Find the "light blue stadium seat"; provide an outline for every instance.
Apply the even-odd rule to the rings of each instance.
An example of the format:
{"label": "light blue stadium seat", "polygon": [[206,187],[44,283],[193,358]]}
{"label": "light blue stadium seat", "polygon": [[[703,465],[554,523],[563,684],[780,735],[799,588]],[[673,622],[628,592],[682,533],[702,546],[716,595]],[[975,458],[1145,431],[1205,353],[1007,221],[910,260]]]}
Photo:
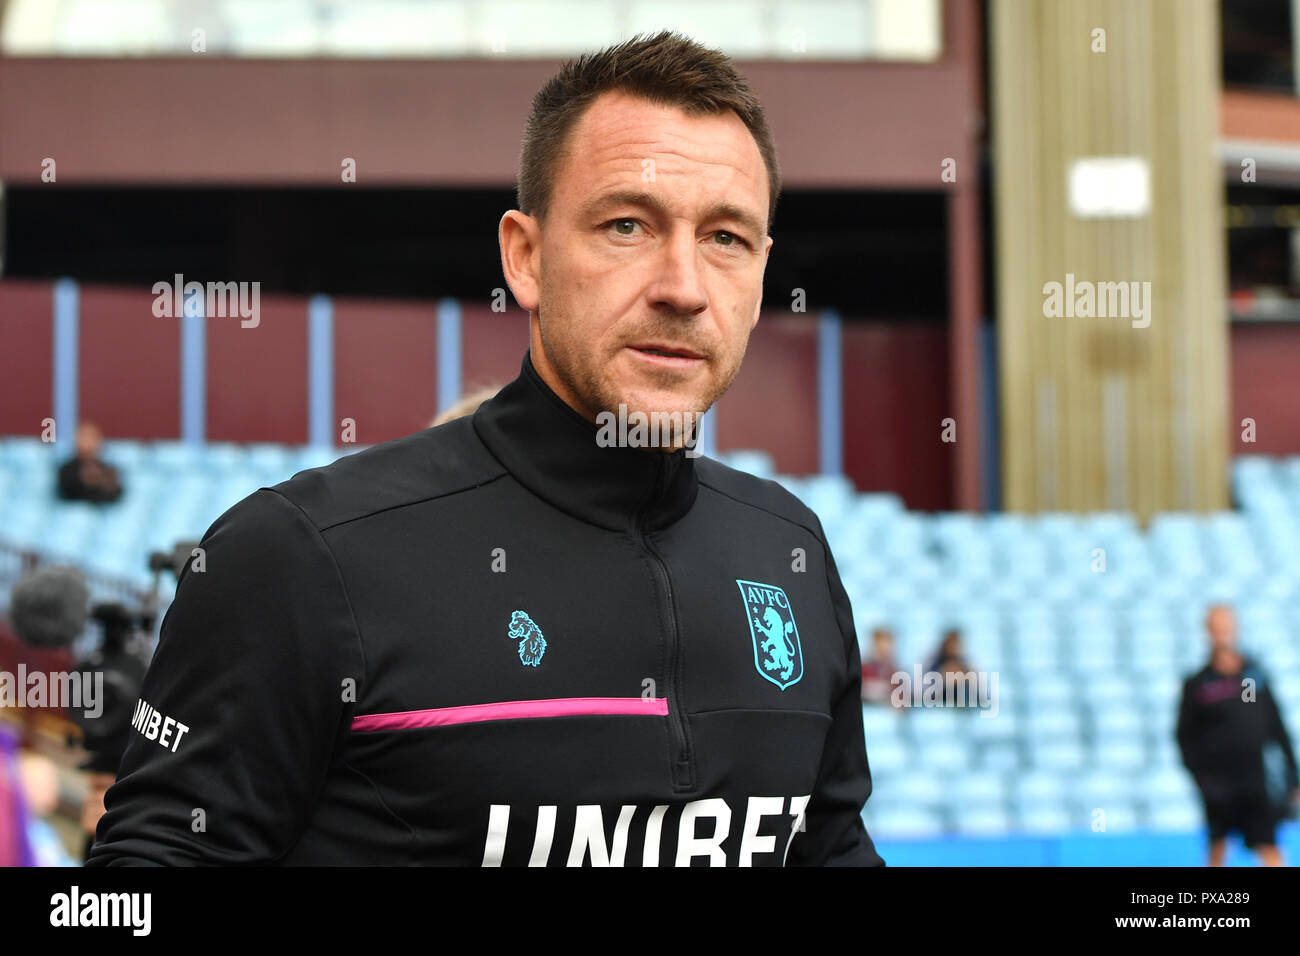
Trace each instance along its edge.
{"label": "light blue stadium seat", "polygon": [[1140,741],[1119,739],[1101,743],[1095,750],[1095,766],[1122,773],[1132,773],[1141,769],[1148,765],[1148,756],[1147,749]]}
{"label": "light blue stadium seat", "polygon": [[1153,701],[1142,712],[1142,733],[1149,745],[1154,746],[1173,741],[1176,735],[1177,703],[1172,701],[1162,706]]}
{"label": "light blue stadium seat", "polygon": [[871,520],[891,519],[906,514],[901,498],[897,495],[892,493],[884,492],[882,493],[861,493],[856,498],[855,507],[857,512]]}
{"label": "light blue stadium seat", "polygon": [[914,772],[896,779],[890,795],[891,799],[917,806],[936,807],[942,805],[946,799],[946,788],[942,774],[930,772]]}
{"label": "light blue stadium seat", "polygon": [[1179,800],[1199,800],[1199,795],[1188,773],[1182,768],[1165,767],[1151,769],[1137,778],[1136,790],[1150,800],[1171,802]]}
{"label": "light blue stadium seat", "polygon": [[1143,814],[1140,809],[1140,804],[1129,799],[1117,798],[1099,804],[1081,815],[1089,831],[1100,834],[1114,834],[1130,832],[1139,829],[1143,823]]}
{"label": "light blue stadium seat", "polygon": [[888,806],[879,809],[871,819],[871,823],[874,837],[909,837],[918,838],[940,836],[945,830],[943,819],[940,813],[920,807]]}
{"label": "light blue stadium seat", "polygon": [[1012,823],[1013,829],[1032,834],[1041,834],[1062,833],[1078,826],[1078,821],[1072,819],[1064,799],[1043,798],[1017,802],[1013,802]]}
{"label": "light blue stadium seat", "polygon": [[[1176,670],[1166,670],[1146,676],[1142,680],[1139,685],[1140,691],[1136,698],[1137,702],[1150,710],[1158,709],[1167,710],[1171,707],[1176,708],[1180,699],[1182,686],[1186,676],[1191,673],[1191,668],[1185,674]],[[1194,670],[1199,670],[1204,661],[1195,666]]]}
{"label": "light blue stadium seat", "polygon": [[1047,674],[1026,680],[1024,697],[1029,705],[1034,708],[1065,708],[1071,706],[1079,696],[1079,689],[1074,682],[1061,675]]}
{"label": "light blue stadium seat", "polygon": [[[0,467],[0,502],[9,503],[17,492],[16,486],[21,483],[25,483],[25,476],[20,476]],[[5,506],[0,506],[0,512],[3,512]]]}
{"label": "light blue stadium seat", "polygon": [[763,478],[770,478],[776,471],[772,456],[766,452],[754,450],[734,450],[719,453],[719,457],[722,462],[735,469]]}
{"label": "light blue stadium seat", "polygon": [[245,460],[250,468],[285,472],[284,477],[289,477],[288,470],[294,467],[298,454],[295,449],[283,445],[263,443],[251,443],[244,446]]}
{"label": "light blue stadium seat", "polygon": [[1147,803],[1145,817],[1147,825],[1156,830],[1173,831],[1185,831],[1199,829],[1205,825],[1203,806],[1194,800],[1181,798],[1164,801],[1152,801]]}
{"label": "light blue stadium seat", "polygon": [[1093,729],[1099,741],[1118,741],[1138,739],[1146,726],[1142,713],[1133,701],[1126,699],[1116,699],[1094,708],[1092,714]]}
{"label": "light blue stadium seat", "polygon": [[1077,711],[1072,707],[1055,707],[1032,711],[1026,717],[1025,724],[1031,747],[1058,741],[1073,743],[1077,743],[1082,735],[1082,722]]}
{"label": "light blue stadium seat", "polygon": [[984,743],[1017,739],[1021,732],[1021,722],[1015,711],[1009,706],[1004,706],[1007,700],[1002,696],[1000,682],[998,705],[996,715],[990,710],[974,715],[968,729],[972,739]]}
{"label": "light blue stadium seat", "polygon": [[54,443],[44,443],[39,438],[19,437],[0,440],[0,466],[24,475],[39,470],[47,470],[62,462],[63,458],[72,455],[71,445],[66,451],[66,455],[59,452]]}
{"label": "light blue stadium seat", "polygon": [[1004,773],[985,769],[962,772],[952,777],[950,787],[950,796],[956,803],[970,805],[1005,804],[1007,797],[1007,789]]}
{"label": "light blue stadium seat", "polygon": [[899,711],[891,707],[876,705],[864,704],[862,708],[864,733],[868,746],[879,740],[898,740],[902,735],[901,723],[903,716]]}
{"label": "light blue stadium seat", "polygon": [[1133,795],[1134,789],[1131,776],[1116,769],[1107,767],[1090,770],[1071,778],[1069,782],[1069,796],[1082,807],[1089,808],[1100,806],[1105,807],[1117,801],[1130,799]]}
{"label": "light blue stadium seat", "polygon": [[105,439],[101,448],[101,455],[104,460],[117,468],[122,472],[125,485],[125,478],[134,470],[142,467],[148,456],[149,450],[145,444],[139,441],[124,439]]}
{"label": "light blue stadium seat", "polygon": [[290,463],[290,472],[283,477],[287,479],[297,472],[330,464],[342,457],[343,453],[331,446],[305,445],[298,450],[296,461]]}
{"label": "light blue stadium seat", "polygon": [[199,466],[206,452],[202,446],[180,441],[157,441],[149,448],[148,462],[150,469],[174,472],[191,470]]}
{"label": "light blue stadium seat", "polygon": [[1176,633],[1168,621],[1143,627],[1129,636],[1129,652],[1127,656],[1129,666],[1134,672],[1142,674],[1156,673],[1167,669],[1175,664],[1178,656]]}
{"label": "light blue stadium seat", "polygon": [[1077,739],[1048,739],[1031,741],[1029,745],[1031,765],[1038,768],[1064,772],[1077,771],[1085,765],[1086,757],[1082,746]]}
{"label": "light blue stadium seat", "polygon": [[1077,671],[1100,670],[1111,670],[1115,668],[1119,659],[1120,638],[1116,618],[1108,606],[1089,604],[1076,607],[1067,617],[1065,624],[1068,635],[1064,657]]}
{"label": "light blue stadium seat", "polygon": [[972,715],[948,707],[912,707],[903,714],[906,732],[911,740],[916,743],[929,743],[935,741],[962,741],[968,736]]}
{"label": "light blue stadium seat", "polygon": [[904,769],[910,765],[909,753],[908,749],[901,740],[894,738],[883,738],[866,741],[868,760],[873,772],[879,770],[887,773]]}
{"label": "light blue stadium seat", "polygon": [[1011,785],[1013,799],[1020,802],[1045,799],[1065,800],[1067,794],[1066,780],[1060,773],[1036,769],[1013,778]]}
{"label": "light blue stadium seat", "polygon": [[1113,702],[1127,703],[1136,699],[1137,692],[1132,681],[1124,674],[1111,670],[1098,670],[1089,674],[1077,688],[1083,699],[1094,709],[1107,706]]}
{"label": "light blue stadium seat", "polygon": [[1300,735],[1300,699],[1279,702],[1279,708],[1282,713],[1284,722],[1294,746]]}
{"label": "light blue stadium seat", "polygon": [[971,764],[973,752],[970,746],[958,740],[940,739],[916,745],[916,765],[921,771],[951,773],[963,770]]}
{"label": "light blue stadium seat", "polygon": [[1147,751],[1147,766],[1153,769],[1166,768],[1181,769],[1182,765],[1181,753],[1172,735],[1166,736],[1150,736]]}
{"label": "light blue stadium seat", "polygon": [[202,453],[198,461],[198,470],[205,472],[220,472],[236,470],[244,466],[246,457],[244,446],[234,442],[210,442],[203,446]]}
{"label": "light blue stadium seat", "polygon": [[1019,671],[1035,674],[1045,671],[1061,671],[1059,628],[1052,608],[1044,604],[1031,604],[1027,603],[1013,611],[1009,622],[1008,631],[1012,661]]}
{"label": "light blue stadium seat", "polygon": [[1004,834],[1013,828],[1012,816],[1000,806],[984,805],[954,807],[952,815],[955,830],[959,833],[976,836],[999,835]]}
{"label": "light blue stadium seat", "polygon": [[1024,763],[1020,742],[1016,739],[988,741],[977,746],[977,765],[984,769],[1001,772],[1019,771]]}

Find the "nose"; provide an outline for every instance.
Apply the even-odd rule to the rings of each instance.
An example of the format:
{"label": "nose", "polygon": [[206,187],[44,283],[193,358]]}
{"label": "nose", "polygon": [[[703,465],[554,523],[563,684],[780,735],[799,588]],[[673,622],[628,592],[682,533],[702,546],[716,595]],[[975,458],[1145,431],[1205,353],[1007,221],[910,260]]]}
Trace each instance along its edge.
{"label": "nose", "polygon": [[652,306],[682,316],[695,315],[707,308],[708,302],[700,267],[700,253],[695,238],[689,228],[676,231],[661,247],[656,268],[657,274],[648,294]]}

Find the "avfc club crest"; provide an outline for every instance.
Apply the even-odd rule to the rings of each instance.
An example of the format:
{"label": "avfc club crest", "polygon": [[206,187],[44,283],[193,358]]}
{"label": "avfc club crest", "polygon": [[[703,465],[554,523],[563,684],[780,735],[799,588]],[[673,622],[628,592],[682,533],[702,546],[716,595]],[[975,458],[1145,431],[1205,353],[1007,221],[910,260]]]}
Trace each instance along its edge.
{"label": "avfc club crest", "polygon": [[796,623],[787,596],[781,588],[756,582],[737,579],[749,622],[754,652],[755,667],[760,675],[783,690],[798,682],[803,677],[803,664],[802,651]]}

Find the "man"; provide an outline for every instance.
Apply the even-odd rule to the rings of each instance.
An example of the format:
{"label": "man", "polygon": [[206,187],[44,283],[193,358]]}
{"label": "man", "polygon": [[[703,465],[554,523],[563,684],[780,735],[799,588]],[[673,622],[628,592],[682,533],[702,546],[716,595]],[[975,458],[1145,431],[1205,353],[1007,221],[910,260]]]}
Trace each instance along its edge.
{"label": "man", "polygon": [[137,725],[88,863],[585,865],[882,865],[860,817],[872,786],[863,739],[857,647],[850,607],[817,517],[780,487],[694,456],[690,431],[660,430],[657,447],[634,447],[647,432],[603,427],[605,413],[688,417],[708,409],[733,381],[758,314],[780,172],[762,109],[724,56],[667,33],[569,61],[535,98],[522,152],[518,205],[499,224],[503,271],[517,300],[530,314],[530,346],[519,377],[469,416],[359,453],[250,496],[217,521],[204,539],[205,571],[185,570],[143,693]]}
{"label": "man", "polygon": [[[1255,850],[1264,866],[1283,866],[1274,830],[1288,800],[1297,798],[1297,767],[1290,741],[1268,681],[1256,663],[1238,651],[1235,616],[1230,606],[1216,605],[1210,608],[1206,620],[1211,648],[1209,664],[1184,682],[1176,731],[1183,762],[1195,780],[1204,802],[1210,840],[1209,866],[1223,866],[1228,832],[1240,831],[1247,847]],[[1266,768],[1266,754],[1271,748],[1276,756],[1277,768]]]}
{"label": "man", "polygon": [[879,705],[892,705],[892,683],[894,675],[898,673],[900,669],[894,648],[895,641],[892,631],[887,627],[880,626],[872,631],[872,655],[863,661],[861,672],[862,680],[861,697],[864,703]]}
{"label": "man", "polygon": [[102,436],[97,426],[89,422],[79,424],[76,434],[76,454],[59,468],[57,490],[58,496],[65,500],[82,500],[94,503],[108,503],[118,500],[123,494],[118,470],[99,458]]}

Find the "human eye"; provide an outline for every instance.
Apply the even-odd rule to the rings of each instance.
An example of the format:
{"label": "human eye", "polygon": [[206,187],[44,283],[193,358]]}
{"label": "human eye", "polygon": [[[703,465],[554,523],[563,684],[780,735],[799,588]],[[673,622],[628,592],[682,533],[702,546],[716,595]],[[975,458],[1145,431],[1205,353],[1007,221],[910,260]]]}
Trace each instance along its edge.
{"label": "human eye", "polygon": [[602,229],[609,229],[611,226],[616,228],[616,235],[627,237],[634,235],[633,231],[622,231],[621,227],[625,225],[634,227],[641,224],[639,220],[631,217],[623,217],[614,219],[608,221],[602,225]]}
{"label": "human eye", "polygon": [[745,239],[735,233],[723,230],[720,230],[714,233],[715,239],[718,237],[726,237],[729,241],[721,243],[724,247],[733,247],[740,246],[749,247],[751,244]]}

